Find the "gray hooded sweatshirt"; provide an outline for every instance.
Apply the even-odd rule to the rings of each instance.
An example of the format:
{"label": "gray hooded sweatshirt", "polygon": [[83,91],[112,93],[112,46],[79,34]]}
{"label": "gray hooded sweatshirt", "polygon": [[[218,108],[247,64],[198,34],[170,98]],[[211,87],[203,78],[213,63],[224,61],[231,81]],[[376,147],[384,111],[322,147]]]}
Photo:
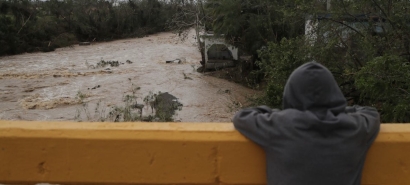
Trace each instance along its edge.
{"label": "gray hooded sweatshirt", "polygon": [[346,106],[346,100],[330,71],[319,63],[311,62],[298,67],[290,76],[285,87],[283,98],[283,110],[273,110],[266,106],[244,109],[238,112],[233,119],[235,128],[248,138],[264,148],[267,160],[267,180],[269,185],[360,185],[362,170],[364,165],[366,153],[378,134],[380,123],[379,115],[376,109],[370,107]]}

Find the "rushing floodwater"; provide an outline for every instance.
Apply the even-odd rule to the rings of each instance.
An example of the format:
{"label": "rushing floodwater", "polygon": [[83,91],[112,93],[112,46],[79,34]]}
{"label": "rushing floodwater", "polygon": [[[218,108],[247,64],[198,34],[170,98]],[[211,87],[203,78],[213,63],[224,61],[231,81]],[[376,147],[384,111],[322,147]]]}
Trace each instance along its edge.
{"label": "rushing floodwater", "polygon": [[[77,46],[59,49],[54,52],[25,54],[5,57],[0,57],[0,119],[7,120],[77,120],[78,112],[82,113],[81,120],[96,120],[103,112],[108,113],[111,107],[124,105],[123,98],[134,93],[138,97],[137,102],[143,104],[143,98],[151,92],[168,92],[178,98],[183,105],[182,110],[175,115],[175,120],[186,122],[230,122],[235,110],[245,103],[244,95],[252,95],[256,92],[236,84],[204,74],[195,71],[200,65],[200,56],[192,36],[184,42],[171,33],[161,33],[142,38],[121,40],[103,43],[98,43],[88,46]],[[109,66],[94,68],[101,59],[108,61],[119,61],[119,67]],[[175,63],[165,64],[165,60],[171,60],[184,57],[186,61],[180,64]],[[77,101],[80,96],[87,105],[89,114],[88,119],[84,112],[83,105]],[[151,113],[150,108],[147,104],[143,110],[144,115]],[[95,109],[99,101],[98,113],[95,113]]]}

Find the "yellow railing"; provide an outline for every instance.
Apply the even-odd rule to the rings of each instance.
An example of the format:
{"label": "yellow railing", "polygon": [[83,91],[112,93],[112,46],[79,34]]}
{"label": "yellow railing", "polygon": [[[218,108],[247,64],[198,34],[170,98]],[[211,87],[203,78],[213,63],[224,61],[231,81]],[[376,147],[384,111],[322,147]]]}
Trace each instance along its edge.
{"label": "yellow railing", "polygon": [[[24,122],[0,121],[0,183],[25,183],[29,184],[42,182],[66,184],[204,184],[265,184],[265,159],[262,149],[248,140],[236,131],[231,123],[104,123],[42,122]],[[362,183],[368,185],[410,185],[410,125],[398,124],[384,124],[377,139],[371,148],[366,160]]]}

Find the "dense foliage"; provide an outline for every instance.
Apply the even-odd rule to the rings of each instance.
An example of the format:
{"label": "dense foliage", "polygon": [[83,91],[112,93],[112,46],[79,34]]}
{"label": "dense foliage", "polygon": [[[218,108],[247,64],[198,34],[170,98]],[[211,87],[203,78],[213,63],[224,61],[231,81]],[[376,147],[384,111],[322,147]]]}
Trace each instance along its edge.
{"label": "dense foliage", "polygon": [[277,42],[286,37],[294,37],[303,34],[304,20],[303,18],[298,20],[292,18],[298,13],[295,9],[289,7],[290,4],[295,2],[290,2],[275,0],[242,0],[238,1],[232,0],[208,0],[206,7],[209,15],[212,16],[211,23],[210,22],[212,30],[219,34],[224,34],[227,41],[250,54],[256,54],[259,49],[263,46],[266,46],[270,42]]}
{"label": "dense foliage", "polygon": [[410,77],[409,73],[410,65],[410,28],[408,12],[410,5],[408,1],[365,0],[367,1],[332,1],[331,9],[327,11],[313,8],[319,4],[302,3],[300,7],[306,7],[305,12],[308,12],[312,21],[313,31],[303,36],[291,38],[284,36],[280,42],[270,42],[265,49],[259,50],[261,72],[265,74],[267,83],[266,96],[260,100],[264,103],[276,107],[281,107],[281,97],[286,80],[294,68],[303,63],[314,60],[323,64],[331,70],[349,103],[376,107],[380,111],[383,122],[410,122]]}
{"label": "dense foliage", "polygon": [[38,0],[1,0],[0,5],[0,55],[15,54],[24,52],[43,51],[51,51],[58,47],[68,46],[79,41],[101,41],[127,37],[136,37],[167,30],[168,26],[166,22],[182,7],[191,5],[183,0],[165,1],[167,0],[130,0],[124,1],[112,0],[108,1],[104,0],[48,0],[44,1]]}

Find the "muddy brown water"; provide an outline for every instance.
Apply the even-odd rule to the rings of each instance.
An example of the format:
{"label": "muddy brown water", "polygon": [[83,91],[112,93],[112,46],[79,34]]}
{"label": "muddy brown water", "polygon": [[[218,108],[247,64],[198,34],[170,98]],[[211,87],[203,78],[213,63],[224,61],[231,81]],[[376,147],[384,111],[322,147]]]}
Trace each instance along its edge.
{"label": "muddy brown water", "polygon": [[[120,40],[102,43],[95,43],[89,46],[76,46],[58,49],[54,52],[44,53],[34,53],[0,57],[0,120],[29,120],[94,121],[98,119],[99,115],[107,114],[113,106],[124,106],[123,97],[134,93],[138,97],[137,102],[143,104],[143,98],[151,92],[167,92],[178,98],[183,105],[183,109],[174,116],[175,120],[185,122],[229,122],[236,110],[246,103],[246,96],[256,94],[257,92],[234,83],[205,74],[196,72],[196,68],[200,67],[201,56],[195,45],[195,41],[191,33],[187,40],[182,41],[172,33],[161,33],[142,38]],[[94,68],[101,59],[108,61],[119,61],[120,65],[116,67],[106,66],[102,68]],[[167,64],[165,61],[184,57],[184,62]],[[78,101],[80,94],[86,104],[89,117],[84,112],[84,105]],[[147,104],[143,109],[143,115],[151,114],[151,108]],[[94,113],[97,107],[99,112]],[[129,59],[132,63],[126,62]]]}

